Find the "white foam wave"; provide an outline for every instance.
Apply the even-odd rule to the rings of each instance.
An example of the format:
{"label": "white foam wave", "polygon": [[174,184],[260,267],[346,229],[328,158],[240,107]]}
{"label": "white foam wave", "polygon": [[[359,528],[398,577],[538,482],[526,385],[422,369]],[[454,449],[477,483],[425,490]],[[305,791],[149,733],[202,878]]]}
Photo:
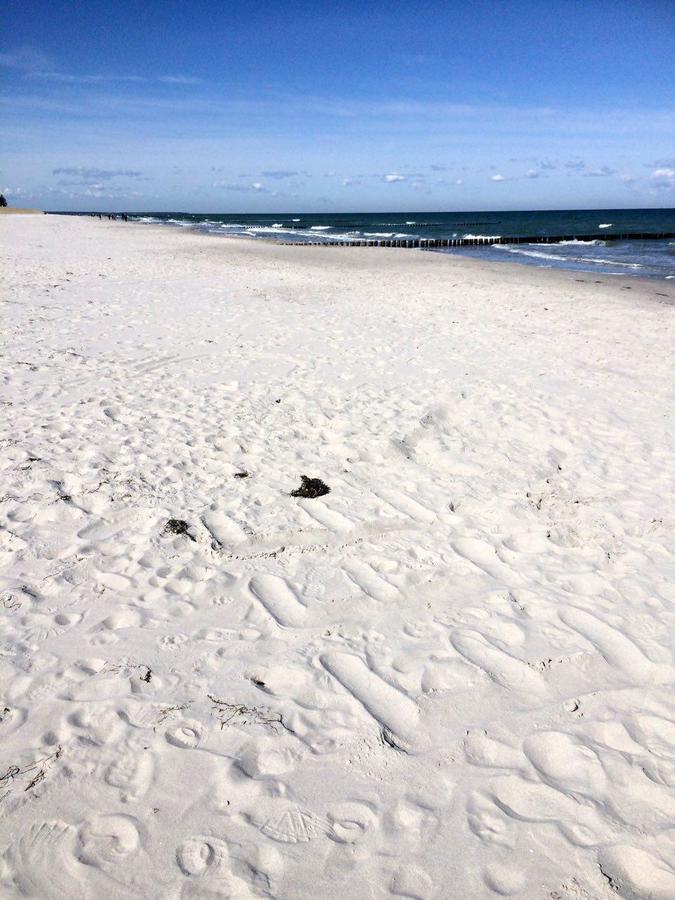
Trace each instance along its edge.
{"label": "white foam wave", "polygon": [[462,239],[470,240],[475,239],[491,239],[493,240],[501,238],[501,235],[488,235],[478,234],[466,233],[462,235]]}
{"label": "white foam wave", "polygon": [[298,232],[292,229],[284,229],[283,227],[267,226],[246,226],[246,233],[273,234],[297,234]]}
{"label": "white foam wave", "polygon": [[412,235],[394,232],[363,232],[363,237],[372,237],[389,239],[392,238],[402,238],[411,239]]}
{"label": "white foam wave", "polygon": [[602,229],[607,229],[605,228],[613,227],[613,223],[600,223],[598,227]]}
{"label": "white foam wave", "polygon": [[522,255],[534,258],[548,259],[563,262],[575,262],[617,266],[624,268],[638,269],[643,267],[640,263],[626,263],[608,259],[586,256],[570,256],[550,253],[546,253],[542,251],[526,250],[507,245],[497,245],[498,248],[517,255]]}
{"label": "white foam wave", "polygon": [[573,245],[594,246],[603,246],[607,243],[604,241],[599,239],[587,241],[573,239],[571,240],[565,240],[556,242],[556,245],[561,246]]}
{"label": "white foam wave", "polygon": [[310,230],[313,231],[321,231],[328,230],[334,226],[326,225],[324,226],[311,226]]}

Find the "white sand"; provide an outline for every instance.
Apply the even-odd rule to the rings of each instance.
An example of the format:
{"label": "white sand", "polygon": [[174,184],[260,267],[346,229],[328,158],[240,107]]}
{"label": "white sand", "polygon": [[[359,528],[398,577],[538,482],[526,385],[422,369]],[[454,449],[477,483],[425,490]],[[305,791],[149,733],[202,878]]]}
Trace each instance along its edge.
{"label": "white sand", "polygon": [[[495,265],[416,251],[284,247],[90,219],[26,216],[1,221],[4,360],[0,534],[1,593],[0,684],[0,896],[47,899],[210,897],[349,898],[674,898],[675,894],[675,568],[673,564],[673,304],[673,284]],[[291,498],[303,475],[324,479],[332,493],[317,499]],[[171,517],[189,522],[189,536],[162,533]]]}

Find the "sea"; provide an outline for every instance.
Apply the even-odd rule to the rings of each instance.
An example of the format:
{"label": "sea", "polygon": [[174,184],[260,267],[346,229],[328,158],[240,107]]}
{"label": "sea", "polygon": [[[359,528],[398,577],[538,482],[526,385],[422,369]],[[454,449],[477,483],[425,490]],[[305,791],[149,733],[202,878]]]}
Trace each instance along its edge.
{"label": "sea", "polygon": [[610,240],[612,234],[635,233],[675,232],[675,209],[603,209],[599,210],[460,212],[445,213],[411,212],[399,213],[235,214],[139,213],[129,217],[136,221],[198,230],[209,233],[290,242],[318,242],[398,239],[545,236],[598,234],[598,239],[590,241],[573,240],[552,244],[516,244],[431,250],[497,261],[511,261],[540,267],[568,269],[614,275],[675,279],[675,240]]}

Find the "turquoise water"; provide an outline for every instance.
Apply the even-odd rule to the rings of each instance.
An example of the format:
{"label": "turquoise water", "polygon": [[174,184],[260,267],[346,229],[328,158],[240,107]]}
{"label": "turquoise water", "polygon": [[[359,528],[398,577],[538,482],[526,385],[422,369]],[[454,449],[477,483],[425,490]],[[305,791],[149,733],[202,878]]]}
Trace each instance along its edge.
{"label": "turquoise water", "polygon": [[[675,231],[675,209],[604,210],[514,212],[400,213],[307,214],[295,213],[265,215],[157,213],[136,214],[130,218],[140,222],[161,223],[224,235],[234,235],[285,241],[310,241],[323,242],[399,238],[459,238],[475,236],[535,236],[614,233]],[[600,241],[571,242],[549,245],[525,244],[437,251],[545,267],[563,268],[627,276],[675,278],[675,241]]]}

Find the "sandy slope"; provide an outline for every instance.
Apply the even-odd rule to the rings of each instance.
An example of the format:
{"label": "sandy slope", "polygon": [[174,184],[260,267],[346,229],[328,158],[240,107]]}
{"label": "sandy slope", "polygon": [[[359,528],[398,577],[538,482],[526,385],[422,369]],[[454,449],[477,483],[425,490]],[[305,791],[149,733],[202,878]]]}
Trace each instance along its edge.
{"label": "sandy slope", "polygon": [[[0,223],[4,356],[0,541],[1,588],[0,683],[0,892],[3,897],[70,898],[278,897],[561,898],[675,898],[675,598],[672,411],[673,286],[480,263],[413,251],[280,247],[86,219],[9,217]],[[324,479],[332,493],[314,500],[289,497],[303,474]],[[170,518],[188,523],[187,535],[164,532]]]}

